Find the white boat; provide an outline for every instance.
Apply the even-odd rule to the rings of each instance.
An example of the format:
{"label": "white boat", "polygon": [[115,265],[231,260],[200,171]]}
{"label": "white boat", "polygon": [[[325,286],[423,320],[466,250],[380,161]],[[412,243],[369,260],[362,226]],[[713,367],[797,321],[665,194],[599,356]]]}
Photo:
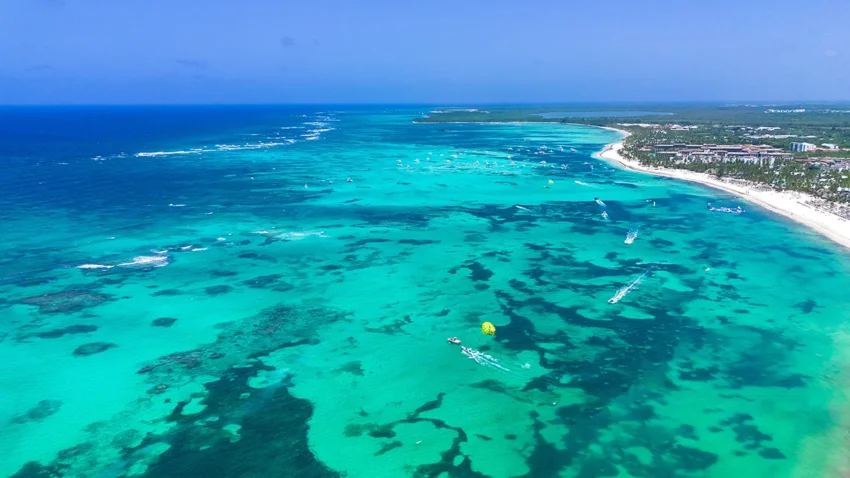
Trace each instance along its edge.
{"label": "white boat", "polygon": [[447,339],[449,343],[459,345],[461,344],[461,340],[456,337],[451,337]]}

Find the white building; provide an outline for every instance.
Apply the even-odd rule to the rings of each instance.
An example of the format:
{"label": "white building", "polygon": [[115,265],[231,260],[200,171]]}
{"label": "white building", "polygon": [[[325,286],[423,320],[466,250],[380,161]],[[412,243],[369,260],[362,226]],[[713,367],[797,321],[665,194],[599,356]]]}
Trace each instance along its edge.
{"label": "white building", "polygon": [[821,145],[823,148],[831,150],[835,150],[839,149],[838,145],[837,144],[825,143]]}
{"label": "white building", "polygon": [[796,152],[803,152],[812,150],[816,148],[815,144],[803,142],[791,142],[791,151]]}

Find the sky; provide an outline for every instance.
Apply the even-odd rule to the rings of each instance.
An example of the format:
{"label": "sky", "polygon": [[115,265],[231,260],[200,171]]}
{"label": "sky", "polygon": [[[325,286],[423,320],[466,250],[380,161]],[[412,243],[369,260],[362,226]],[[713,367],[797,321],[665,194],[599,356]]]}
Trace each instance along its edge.
{"label": "sky", "polygon": [[710,0],[563,0],[559,1],[461,0],[400,1],[396,0],[0,0],[0,104],[316,103],[513,103],[707,101],[850,101],[850,0]]}

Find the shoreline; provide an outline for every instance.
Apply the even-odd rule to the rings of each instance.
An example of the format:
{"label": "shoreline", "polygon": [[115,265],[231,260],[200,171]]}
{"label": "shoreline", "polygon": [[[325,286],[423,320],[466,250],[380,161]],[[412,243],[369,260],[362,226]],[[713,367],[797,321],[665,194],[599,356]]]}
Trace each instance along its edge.
{"label": "shoreline", "polygon": [[[615,164],[627,170],[692,182],[727,192],[785,217],[805,226],[846,248],[850,249],[850,221],[830,212],[808,205],[803,202],[820,200],[808,194],[796,192],[757,189],[755,184],[749,183],[738,184],[722,180],[711,175],[686,170],[648,167],[623,157],[618,153],[623,146],[623,140],[609,144],[593,156]],[[602,128],[620,132],[626,136],[631,135],[626,131],[608,127]]]}
{"label": "shoreline", "polygon": [[618,153],[623,146],[623,140],[632,134],[628,131],[608,126],[601,126],[578,123],[563,123],[555,121],[511,121],[489,122],[484,121],[474,122],[455,121],[451,122],[435,122],[431,124],[508,124],[512,125],[547,124],[571,125],[603,129],[620,133],[625,136],[618,141],[607,145],[602,151],[595,153],[593,157],[607,161],[627,170],[691,182],[727,192],[805,226],[832,241],[850,250],[850,221],[830,212],[805,204],[819,199],[805,193],[758,189],[754,183],[738,184],[725,181],[710,175],[681,169],[655,168],[642,165],[638,162],[625,159]]}

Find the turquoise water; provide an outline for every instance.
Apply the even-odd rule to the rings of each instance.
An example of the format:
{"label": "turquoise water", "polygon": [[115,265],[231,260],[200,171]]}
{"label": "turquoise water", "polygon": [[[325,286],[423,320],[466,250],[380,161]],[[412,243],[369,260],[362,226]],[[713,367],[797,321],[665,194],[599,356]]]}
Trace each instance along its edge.
{"label": "turquoise water", "polygon": [[[415,110],[278,108],[136,109],[26,110],[7,112],[0,128],[3,161],[0,260],[0,476],[346,476],[353,477],[840,476],[846,469],[849,262],[847,252],[792,223],[749,204],[745,215],[710,213],[704,204],[736,206],[739,200],[714,190],[613,169],[590,155],[619,137],[612,131],[577,126],[535,125],[414,124]],[[445,339],[455,335],[474,351],[466,355]],[[484,320],[498,327],[494,338],[480,333]],[[640,278],[626,294],[617,291]]]}

